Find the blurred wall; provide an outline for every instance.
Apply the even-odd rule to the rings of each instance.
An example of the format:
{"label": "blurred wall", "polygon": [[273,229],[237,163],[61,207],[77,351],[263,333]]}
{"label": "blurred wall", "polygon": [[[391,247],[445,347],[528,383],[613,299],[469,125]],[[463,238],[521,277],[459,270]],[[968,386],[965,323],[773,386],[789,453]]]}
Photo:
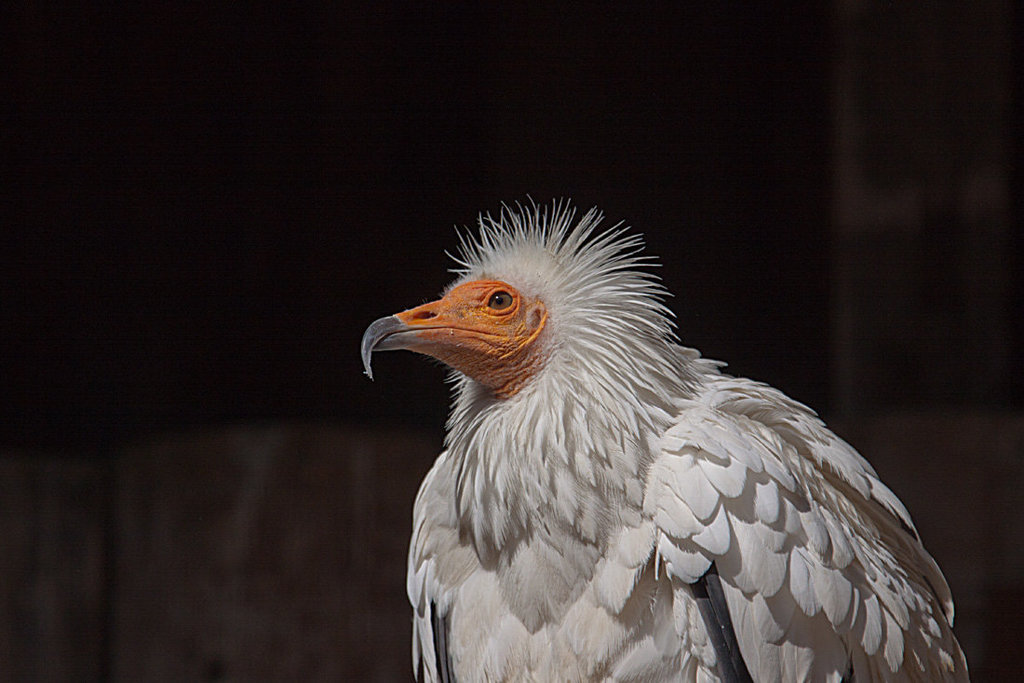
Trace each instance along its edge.
{"label": "blurred wall", "polygon": [[1007,680],[1017,675],[1013,643],[1024,641],[1024,629],[1015,626],[1024,612],[1024,563],[1020,550],[1024,523],[1024,437],[1021,404],[1024,394],[1021,335],[1024,306],[1020,217],[1020,107],[1015,75],[1021,52],[1012,3],[996,0],[957,6],[866,3],[842,0],[836,4],[837,47],[834,75],[834,171],[832,267],[832,412],[842,433],[862,451],[912,511],[924,542],[946,572],[957,606],[956,628],[975,680]]}
{"label": "blurred wall", "polygon": [[1023,612],[1024,456],[1024,285],[1020,223],[1020,18],[1007,1],[915,7],[841,0],[832,6],[647,8],[623,6],[576,15],[561,9],[411,7],[383,2],[352,10],[314,4],[287,10],[11,6],[14,32],[3,53],[4,229],[0,235],[0,680],[395,680],[409,675],[409,617],[404,598],[404,561],[414,489],[439,449],[448,398],[442,370],[407,353],[380,357],[374,384],[361,377],[357,341],[371,319],[430,299],[445,285],[455,230],[507,201],[569,197],[634,226],[659,257],[683,341],[814,406],[869,458],[904,501],[950,581],[959,608],[957,627],[977,681],[1007,678]]}
{"label": "blurred wall", "polygon": [[1022,402],[1022,356],[1019,344],[1021,309],[1021,237],[1019,219],[1019,134],[1014,117],[1014,41],[1012,3],[989,0],[969,6],[943,7],[903,4],[891,7],[853,1],[838,3],[838,32],[835,71],[833,245],[834,410],[844,414],[870,414],[897,407],[971,406],[992,409]]}

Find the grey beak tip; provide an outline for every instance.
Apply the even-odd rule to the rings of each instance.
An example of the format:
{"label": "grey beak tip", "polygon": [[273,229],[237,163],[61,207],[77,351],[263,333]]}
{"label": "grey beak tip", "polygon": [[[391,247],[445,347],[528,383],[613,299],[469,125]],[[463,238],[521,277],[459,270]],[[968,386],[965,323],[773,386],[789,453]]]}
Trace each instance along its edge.
{"label": "grey beak tip", "polygon": [[361,356],[364,369],[364,373],[372,382],[373,378],[373,374],[371,364],[371,359],[373,348],[377,341],[364,335],[361,348]]}
{"label": "grey beak tip", "polygon": [[369,379],[373,380],[371,361],[372,352],[379,347],[386,338],[395,333],[406,329],[406,325],[394,316],[388,316],[373,322],[366,330],[361,341],[361,357],[364,368],[364,373]]}

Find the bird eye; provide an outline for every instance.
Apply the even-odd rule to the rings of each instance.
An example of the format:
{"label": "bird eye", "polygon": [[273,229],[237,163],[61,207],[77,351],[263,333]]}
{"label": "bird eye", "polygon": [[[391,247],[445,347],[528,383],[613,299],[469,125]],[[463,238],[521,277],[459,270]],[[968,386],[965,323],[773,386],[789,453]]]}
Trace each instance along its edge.
{"label": "bird eye", "polygon": [[499,291],[492,294],[488,302],[488,306],[493,310],[503,310],[508,308],[512,305],[513,301],[512,295],[504,291]]}

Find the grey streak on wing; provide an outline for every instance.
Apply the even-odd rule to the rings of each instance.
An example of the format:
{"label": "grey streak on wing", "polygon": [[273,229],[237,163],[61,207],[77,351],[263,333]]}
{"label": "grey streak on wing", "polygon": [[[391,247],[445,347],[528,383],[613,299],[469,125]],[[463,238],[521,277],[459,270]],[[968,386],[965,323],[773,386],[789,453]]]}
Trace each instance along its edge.
{"label": "grey streak on wing", "polygon": [[751,676],[742,657],[732,623],[716,566],[713,562],[708,571],[691,586],[695,598],[717,657],[719,673],[725,683],[752,683]]}
{"label": "grey streak on wing", "polygon": [[438,615],[437,605],[432,600],[430,604],[431,624],[435,656],[435,665],[440,683],[454,683],[456,679],[453,673],[448,645],[448,626],[446,617]]}

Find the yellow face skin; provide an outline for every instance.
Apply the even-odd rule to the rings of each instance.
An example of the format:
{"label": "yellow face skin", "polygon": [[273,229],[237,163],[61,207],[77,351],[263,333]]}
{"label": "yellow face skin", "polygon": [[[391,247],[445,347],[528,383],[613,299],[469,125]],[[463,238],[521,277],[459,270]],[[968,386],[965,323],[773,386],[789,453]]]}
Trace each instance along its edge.
{"label": "yellow face skin", "polygon": [[512,285],[496,280],[477,280],[457,286],[440,299],[399,313],[394,316],[408,327],[398,335],[400,347],[432,356],[488,387],[500,398],[507,398],[516,394],[540,367],[543,360],[537,340],[547,322],[547,311],[542,301],[525,299]]}

